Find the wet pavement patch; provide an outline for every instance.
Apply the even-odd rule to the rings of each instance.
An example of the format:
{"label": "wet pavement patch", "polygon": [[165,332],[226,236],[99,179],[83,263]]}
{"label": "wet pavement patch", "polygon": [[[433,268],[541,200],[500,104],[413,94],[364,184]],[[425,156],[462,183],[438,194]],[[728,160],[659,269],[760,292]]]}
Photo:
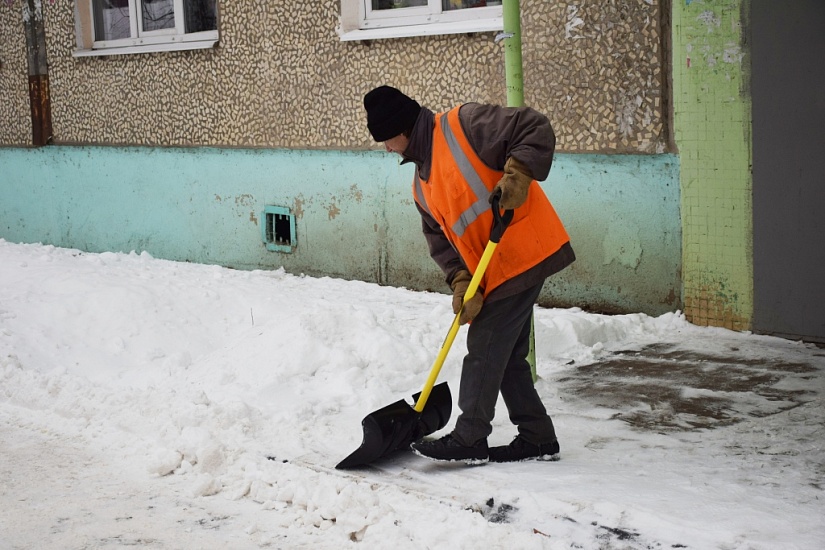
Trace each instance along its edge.
{"label": "wet pavement patch", "polygon": [[747,359],[736,355],[739,350],[731,350],[731,356],[680,350],[666,344],[654,344],[640,350],[615,352],[596,363],[579,366],[557,381],[568,392],[594,405],[617,410],[615,417],[640,430],[662,432],[687,431],[728,426],[749,418],[769,416],[798,407],[816,398],[816,394],[805,388],[809,381],[820,374],[817,367],[804,363],[783,361],[779,359]]}

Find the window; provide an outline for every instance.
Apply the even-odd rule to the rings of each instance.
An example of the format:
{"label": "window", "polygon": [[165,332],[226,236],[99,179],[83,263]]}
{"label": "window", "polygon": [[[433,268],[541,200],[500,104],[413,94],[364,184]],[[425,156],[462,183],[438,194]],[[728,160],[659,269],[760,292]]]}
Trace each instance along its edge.
{"label": "window", "polygon": [[501,0],[341,0],[341,23],[337,31],[342,40],[358,40],[428,35],[492,31],[499,31],[503,29]]}
{"label": "window", "polygon": [[79,32],[76,56],[89,55],[104,55],[204,48],[212,47],[217,41],[217,0],[78,0],[75,5]]}

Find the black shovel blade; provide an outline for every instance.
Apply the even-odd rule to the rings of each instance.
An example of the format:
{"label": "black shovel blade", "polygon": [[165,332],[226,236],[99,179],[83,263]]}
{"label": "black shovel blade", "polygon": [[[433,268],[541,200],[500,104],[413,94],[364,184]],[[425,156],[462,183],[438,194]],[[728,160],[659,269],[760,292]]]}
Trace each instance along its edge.
{"label": "black shovel blade", "polygon": [[[338,464],[336,469],[346,469],[367,465],[400,449],[407,449],[411,443],[444,427],[448,421],[451,413],[452,403],[451,393],[446,382],[433,387],[422,413],[418,413],[403,399],[368,414],[362,421],[364,436],[361,446]],[[420,392],[412,397],[417,402]]]}
{"label": "black shovel blade", "polygon": [[[433,387],[412,434],[411,440],[405,446],[409,446],[409,444],[435,432],[446,426],[451,415],[452,403],[451,393],[446,381]],[[421,392],[418,392],[412,396],[414,404],[418,402]]]}

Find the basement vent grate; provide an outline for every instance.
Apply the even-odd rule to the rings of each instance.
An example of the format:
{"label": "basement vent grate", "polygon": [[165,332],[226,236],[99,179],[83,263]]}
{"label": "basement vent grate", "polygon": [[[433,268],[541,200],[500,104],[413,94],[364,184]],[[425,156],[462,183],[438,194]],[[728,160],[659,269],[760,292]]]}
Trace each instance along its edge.
{"label": "basement vent grate", "polygon": [[266,206],[263,215],[264,222],[262,226],[262,237],[268,251],[291,253],[297,245],[295,227],[295,219],[287,207],[273,206]]}

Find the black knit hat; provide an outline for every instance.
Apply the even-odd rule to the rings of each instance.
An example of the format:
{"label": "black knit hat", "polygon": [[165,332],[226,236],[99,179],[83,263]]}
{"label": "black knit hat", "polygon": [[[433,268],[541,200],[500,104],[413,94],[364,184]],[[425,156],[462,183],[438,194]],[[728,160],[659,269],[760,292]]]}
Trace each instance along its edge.
{"label": "black knit hat", "polygon": [[419,103],[407,96],[397,89],[389,86],[380,86],[367,93],[364,97],[364,106],[367,112],[367,126],[375,141],[382,142],[399,135],[413,127],[421,109]]}

